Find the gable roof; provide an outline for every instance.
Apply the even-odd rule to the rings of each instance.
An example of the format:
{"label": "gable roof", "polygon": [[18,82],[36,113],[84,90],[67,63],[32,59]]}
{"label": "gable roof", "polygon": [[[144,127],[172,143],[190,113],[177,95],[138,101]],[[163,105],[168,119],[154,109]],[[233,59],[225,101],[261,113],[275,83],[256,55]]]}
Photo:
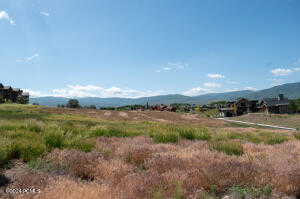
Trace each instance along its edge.
{"label": "gable roof", "polygon": [[286,98],[280,100],[277,98],[266,98],[262,100],[267,106],[274,106],[283,105],[287,105],[289,104],[289,100]]}
{"label": "gable roof", "polygon": [[4,86],[4,89],[11,89],[11,87],[9,86]]}

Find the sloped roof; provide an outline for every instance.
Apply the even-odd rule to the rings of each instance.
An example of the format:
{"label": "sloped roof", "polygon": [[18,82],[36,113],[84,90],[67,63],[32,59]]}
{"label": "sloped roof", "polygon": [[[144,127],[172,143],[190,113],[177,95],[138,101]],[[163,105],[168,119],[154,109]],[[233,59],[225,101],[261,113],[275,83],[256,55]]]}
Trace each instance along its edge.
{"label": "sloped roof", "polygon": [[17,88],[13,88],[13,91],[17,91],[17,92],[21,90],[22,89]]}
{"label": "sloped roof", "polygon": [[11,87],[9,86],[4,86],[4,89],[11,89]]}
{"label": "sloped roof", "polygon": [[289,100],[286,98],[285,98],[281,100],[280,100],[277,98],[266,98],[262,100],[266,105],[271,106],[286,105],[290,104],[289,103]]}

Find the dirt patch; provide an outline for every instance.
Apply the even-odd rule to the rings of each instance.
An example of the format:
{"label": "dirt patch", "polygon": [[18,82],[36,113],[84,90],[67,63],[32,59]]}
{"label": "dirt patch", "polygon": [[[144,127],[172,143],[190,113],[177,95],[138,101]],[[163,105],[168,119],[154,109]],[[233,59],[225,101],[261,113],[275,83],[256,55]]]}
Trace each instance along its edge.
{"label": "dirt patch", "polygon": [[104,116],[110,116],[111,114],[111,112],[107,111],[105,113],[104,111]]}
{"label": "dirt patch", "polygon": [[119,116],[123,117],[128,118],[128,114],[125,112],[119,112]]}

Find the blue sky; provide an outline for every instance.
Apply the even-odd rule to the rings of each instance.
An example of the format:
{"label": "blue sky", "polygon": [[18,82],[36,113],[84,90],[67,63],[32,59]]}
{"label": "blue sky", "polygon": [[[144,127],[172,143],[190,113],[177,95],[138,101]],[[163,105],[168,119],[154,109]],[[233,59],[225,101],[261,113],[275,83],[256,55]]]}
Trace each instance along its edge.
{"label": "blue sky", "polygon": [[300,0],[270,0],[266,1],[256,0],[243,1],[237,0],[84,0],[0,0],[0,82],[28,90],[32,96],[48,96],[83,97],[87,96],[102,97],[136,97],[175,93],[189,95],[199,95],[207,93],[249,89],[261,89],[284,83],[300,81]]}

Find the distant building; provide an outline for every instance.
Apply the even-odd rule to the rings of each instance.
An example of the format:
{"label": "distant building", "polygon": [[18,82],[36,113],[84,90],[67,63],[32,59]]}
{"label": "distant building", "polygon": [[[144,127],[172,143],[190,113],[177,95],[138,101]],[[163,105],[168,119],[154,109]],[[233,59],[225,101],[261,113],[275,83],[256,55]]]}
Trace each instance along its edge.
{"label": "distant building", "polygon": [[276,98],[267,98],[263,99],[260,103],[260,109],[263,111],[270,113],[276,113],[280,114],[285,113],[289,113],[289,107],[288,109],[289,103],[289,99],[284,97],[284,95],[282,94],[278,94],[280,95]]}
{"label": "distant building", "polygon": [[24,91],[18,88],[13,88],[9,86],[4,86],[4,85],[0,83],[0,103],[10,102],[14,103],[27,104],[29,103],[29,93],[23,92]]}
{"label": "distant building", "polygon": [[241,98],[236,101],[229,102],[224,106],[226,107],[222,107],[218,110],[220,110],[222,116],[228,117],[237,116],[245,114],[252,112],[257,112],[258,110],[258,100],[249,100],[245,98]]}

